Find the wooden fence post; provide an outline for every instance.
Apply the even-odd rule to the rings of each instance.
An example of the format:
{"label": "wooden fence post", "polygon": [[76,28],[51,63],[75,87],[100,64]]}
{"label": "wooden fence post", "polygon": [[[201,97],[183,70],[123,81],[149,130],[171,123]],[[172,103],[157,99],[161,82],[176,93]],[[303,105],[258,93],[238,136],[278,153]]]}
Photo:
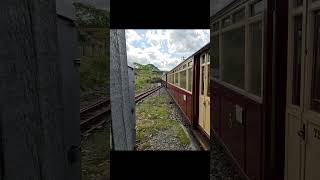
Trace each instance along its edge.
{"label": "wooden fence post", "polygon": [[110,30],[110,82],[111,109],[112,119],[112,124],[113,150],[134,150],[135,140],[135,128],[134,105],[134,100],[132,88],[130,88],[130,79],[128,75],[128,69],[126,49],[125,34],[125,30]]}
{"label": "wooden fence post", "polygon": [[[23,180],[27,179],[38,180],[55,180],[80,179],[80,170],[71,172],[70,153],[66,151],[65,126],[65,114],[63,98],[62,70],[59,58],[59,54],[57,34],[57,25],[56,0],[8,0],[0,2],[0,90],[0,135],[1,139],[0,150],[1,161],[0,180]],[[78,157],[77,153],[72,155]]]}

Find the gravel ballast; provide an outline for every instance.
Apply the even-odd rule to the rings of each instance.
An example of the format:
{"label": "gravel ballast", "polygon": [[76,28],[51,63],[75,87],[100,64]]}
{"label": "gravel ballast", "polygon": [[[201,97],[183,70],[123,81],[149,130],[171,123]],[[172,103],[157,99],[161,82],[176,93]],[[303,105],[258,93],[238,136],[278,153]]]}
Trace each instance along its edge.
{"label": "gravel ballast", "polygon": [[227,154],[225,153],[223,148],[218,142],[218,141],[211,136],[211,145],[210,150],[211,148],[210,155],[211,158],[210,163],[210,180],[243,180],[238,173],[235,166],[234,165],[231,161]]}
{"label": "gravel ballast", "polygon": [[182,118],[180,114],[177,110],[166,90],[163,87],[162,89],[154,93],[136,105],[137,136],[136,149],[141,151],[146,150],[156,151],[169,150],[175,150],[179,151],[188,150],[194,150],[190,139],[188,135],[182,127]]}

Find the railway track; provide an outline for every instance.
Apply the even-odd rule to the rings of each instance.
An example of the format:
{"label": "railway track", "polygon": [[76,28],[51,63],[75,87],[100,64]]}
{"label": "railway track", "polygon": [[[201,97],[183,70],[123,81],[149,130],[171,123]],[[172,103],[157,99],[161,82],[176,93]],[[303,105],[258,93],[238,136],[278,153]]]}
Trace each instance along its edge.
{"label": "railway track", "polygon": [[148,96],[159,90],[162,86],[158,86],[151,88],[142,93],[135,96],[135,103],[138,103],[139,102]]}
{"label": "railway track", "polygon": [[[80,110],[80,117],[81,121],[80,124],[81,134],[86,136],[87,135],[92,131],[100,127],[104,124],[106,123],[110,123],[110,121],[106,122],[107,121],[105,115],[109,112],[111,111],[110,100],[111,99],[105,98],[102,99]],[[159,90],[162,86],[158,86],[149,89],[142,93],[136,96],[135,97],[135,103],[137,103],[153,93]]]}
{"label": "railway track", "polygon": [[[111,110],[110,103],[110,99],[104,98],[103,99],[96,102],[80,110],[80,120],[81,118],[80,125],[81,133],[84,135],[88,135],[89,133],[95,129],[101,127],[106,121],[106,117],[103,116],[107,113],[107,112]],[[107,123],[111,123],[109,122],[107,122]]]}

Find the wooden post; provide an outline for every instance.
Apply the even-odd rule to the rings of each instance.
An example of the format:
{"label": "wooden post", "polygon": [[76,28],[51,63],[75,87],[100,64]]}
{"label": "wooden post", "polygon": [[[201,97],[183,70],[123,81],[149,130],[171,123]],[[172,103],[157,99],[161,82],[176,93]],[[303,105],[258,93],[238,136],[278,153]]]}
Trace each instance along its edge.
{"label": "wooden post", "polygon": [[110,30],[110,56],[110,86],[111,106],[112,122],[113,150],[133,150],[135,143],[135,128],[134,105],[135,107],[134,98],[134,94],[131,81],[133,81],[132,77],[128,75],[128,67],[126,53],[125,33],[124,30]]}
{"label": "wooden post", "polygon": [[0,75],[0,130],[1,134],[0,155],[0,179],[11,180],[22,179],[42,180],[65,179],[79,179],[80,170],[72,172],[68,171],[72,164],[68,159],[74,159],[78,155],[66,151],[65,139],[66,134],[63,128],[65,119],[64,114],[62,87],[61,66],[58,58],[57,37],[57,25],[56,0],[7,0],[0,3]]}

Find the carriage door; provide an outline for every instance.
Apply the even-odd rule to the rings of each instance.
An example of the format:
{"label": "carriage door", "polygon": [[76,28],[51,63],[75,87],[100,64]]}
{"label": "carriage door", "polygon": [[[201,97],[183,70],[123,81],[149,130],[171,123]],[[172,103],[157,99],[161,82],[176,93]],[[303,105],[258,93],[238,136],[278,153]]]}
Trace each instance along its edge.
{"label": "carriage door", "polygon": [[320,179],[320,91],[320,5],[320,0],[290,0],[289,7],[288,50],[287,102],[286,113],[286,159],[285,180],[315,180]]}
{"label": "carriage door", "polygon": [[201,62],[200,71],[200,83],[199,87],[200,87],[199,107],[199,124],[208,135],[210,135],[210,98],[208,93],[210,93],[209,88],[209,78],[208,80],[209,75],[209,71],[210,67],[209,66],[210,62],[209,55],[207,54],[202,54],[200,58]]}

